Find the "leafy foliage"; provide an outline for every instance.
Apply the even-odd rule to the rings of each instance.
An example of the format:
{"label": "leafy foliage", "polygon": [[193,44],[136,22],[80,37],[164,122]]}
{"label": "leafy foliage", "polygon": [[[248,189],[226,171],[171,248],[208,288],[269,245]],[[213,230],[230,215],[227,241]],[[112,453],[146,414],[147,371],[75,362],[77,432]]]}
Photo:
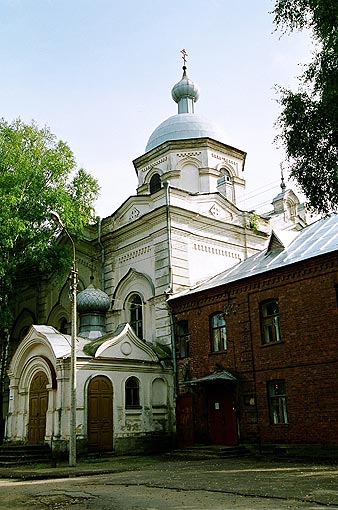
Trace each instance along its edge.
{"label": "leafy foliage", "polygon": [[73,153],[66,143],[59,140],[46,128],[40,129],[34,122],[29,125],[18,119],[11,124],[0,118],[0,236],[0,327],[7,328],[10,321],[11,293],[14,283],[28,274],[33,267],[36,272],[49,271],[62,267],[68,259],[68,255],[61,248],[56,235],[56,227],[50,217],[52,209],[58,213],[67,229],[75,236],[79,236],[83,228],[94,216],[93,204],[98,194],[99,189],[97,181],[89,174],[82,169],[77,169]]}
{"label": "leafy foliage", "polygon": [[291,176],[295,178],[306,195],[312,208],[321,213],[327,213],[338,210],[338,4],[337,0],[277,0],[273,12],[276,26],[284,31],[302,30],[306,28],[311,30],[315,47],[312,61],[305,68],[303,74],[299,77],[300,85],[297,92],[280,88],[282,112],[277,123],[282,133],[278,137],[285,148]]}

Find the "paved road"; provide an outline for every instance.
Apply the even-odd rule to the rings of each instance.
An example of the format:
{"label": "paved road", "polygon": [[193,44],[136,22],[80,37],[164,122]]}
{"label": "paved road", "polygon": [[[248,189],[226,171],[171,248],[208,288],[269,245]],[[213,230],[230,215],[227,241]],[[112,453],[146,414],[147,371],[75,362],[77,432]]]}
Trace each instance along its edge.
{"label": "paved road", "polygon": [[192,461],[165,461],[158,459],[152,463],[122,472],[103,474],[93,472],[90,476],[40,480],[26,480],[4,479],[0,480],[0,509],[13,510],[31,509],[38,510],[57,510],[61,509],[78,510],[173,510],[184,509],[205,510],[209,509],[218,510],[225,509],[258,510],[317,510],[326,509],[338,510],[338,466],[300,463],[274,462],[267,462],[250,459],[235,459]]}

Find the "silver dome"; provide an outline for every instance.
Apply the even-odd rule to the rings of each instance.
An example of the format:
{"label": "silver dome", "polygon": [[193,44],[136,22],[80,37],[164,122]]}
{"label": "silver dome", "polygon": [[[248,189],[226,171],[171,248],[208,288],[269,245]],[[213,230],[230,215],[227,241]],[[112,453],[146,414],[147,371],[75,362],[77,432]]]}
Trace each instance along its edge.
{"label": "silver dome", "polygon": [[226,133],[202,116],[192,113],[181,113],[170,117],[163,122],[154,130],[149,139],[145,151],[147,152],[167,141],[207,137],[224,143],[228,143]]}
{"label": "silver dome", "polygon": [[101,312],[105,313],[110,307],[110,302],[109,297],[106,293],[99,289],[96,289],[91,283],[87,288],[77,294],[77,309],[79,313],[97,312]]}

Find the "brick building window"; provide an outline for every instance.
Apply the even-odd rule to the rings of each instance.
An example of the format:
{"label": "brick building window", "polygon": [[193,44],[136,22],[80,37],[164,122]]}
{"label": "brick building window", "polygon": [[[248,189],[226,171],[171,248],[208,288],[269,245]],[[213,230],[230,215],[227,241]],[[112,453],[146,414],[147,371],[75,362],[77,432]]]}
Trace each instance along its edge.
{"label": "brick building window", "polygon": [[177,349],[177,353],[180,358],[184,358],[189,356],[189,350],[190,338],[188,326],[188,321],[186,320],[182,320],[177,323],[176,332]]}
{"label": "brick building window", "polygon": [[211,342],[211,351],[214,352],[225,351],[227,348],[226,323],[225,314],[222,312],[218,312],[211,315],[210,318]]}
{"label": "brick building window", "polygon": [[267,344],[279,342],[281,341],[280,329],[279,318],[279,305],[278,300],[272,299],[261,303],[260,311],[261,320],[262,336],[262,343]]}
{"label": "brick building window", "polygon": [[285,384],[284,380],[277,380],[273,381],[268,381],[268,396],[269,400],[270,420],[272,424],[287,424],[288,422],[286,401]]}
{"label": "brick building window", "polygon": [[131,377],[129,378],[128,378],[125,384],[125,407],[128,408],[136,408],[140,407],[139,381],[136,377]]}

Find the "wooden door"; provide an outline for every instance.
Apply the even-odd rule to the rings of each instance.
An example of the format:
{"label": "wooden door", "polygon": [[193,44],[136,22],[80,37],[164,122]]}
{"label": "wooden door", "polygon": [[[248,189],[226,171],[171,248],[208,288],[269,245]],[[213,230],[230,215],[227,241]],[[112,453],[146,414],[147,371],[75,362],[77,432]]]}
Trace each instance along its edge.
{"label": "wooden door", "polygon": [[235,445],[238,443],[237,432],[237,423],[234,398],[234,389],[232,385],[216,384],[210,384],[207,389],[209,437],[211,444],[220,445]]}
{"label": "wooden door", "polygon": [[177,446],[181,448],[192,446],[194,443],[193,406],[192,403],[192,395],[182,395],[177,398],[176,409],[176,424]]}
{"label": "wooden door", "polygon": [[29,400],[29,413],[28,436],[28,442],[34,444],[40,443],[44,441],[46,430],[46,414],[48,406],[48,397],[47,386],[48,380],[46,374],[43,372],[38,372],[34,377],[30,385]]}
{"label": "wooden door", "polygon": [[113,389],[111,381],[107,377],[101,376],[97,376],[90,381],[88,392],[88,447],[90,451],[113,451]]}

